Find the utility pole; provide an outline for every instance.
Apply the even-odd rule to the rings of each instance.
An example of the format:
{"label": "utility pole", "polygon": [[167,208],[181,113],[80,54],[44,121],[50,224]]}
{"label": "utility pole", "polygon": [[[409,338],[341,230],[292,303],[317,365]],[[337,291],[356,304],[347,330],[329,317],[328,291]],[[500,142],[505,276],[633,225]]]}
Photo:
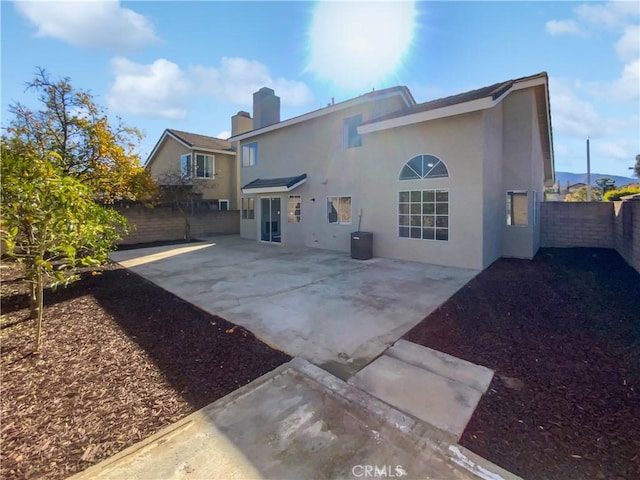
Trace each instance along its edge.
{"label": "utility pole", "polygon": [[590,157],[590,140],[588,136],[586,142],[587,164],[587,202],[590,202],[592,200],[591,189],[591,180]]}

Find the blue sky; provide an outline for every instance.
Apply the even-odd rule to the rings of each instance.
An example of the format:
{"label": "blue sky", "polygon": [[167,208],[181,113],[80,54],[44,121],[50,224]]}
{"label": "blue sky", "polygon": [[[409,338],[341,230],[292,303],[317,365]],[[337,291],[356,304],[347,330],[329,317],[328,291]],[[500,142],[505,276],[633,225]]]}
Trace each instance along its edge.
{"label": "blue sky", "polygon": [[339,2],[217,2],[112,1],[70,2],[2,2],[2,126],[8,121],[8,104],[19,102],[33,106],[34,97],[23,88],[38,66],[43,67],[55,78],[70,77],[74,86],[91,91],[99,102],[147,135],[139,147],[143,162],[166,127],[214,136],[228,136],[231,116],[241,110],[251,111],[252,93],[264,85],[275,89],[282,101],[282,120],[368,91],[395,85],[407,85],[419,103],[510,79],[547,71],[549,75],[552,121],[557,171],[586,172],[585,139],[591,137],[592,172],[628,176],[640,148],[640,3],[635,1],[605,2],[542,1],[538,2],[443,1],[439,2]]}

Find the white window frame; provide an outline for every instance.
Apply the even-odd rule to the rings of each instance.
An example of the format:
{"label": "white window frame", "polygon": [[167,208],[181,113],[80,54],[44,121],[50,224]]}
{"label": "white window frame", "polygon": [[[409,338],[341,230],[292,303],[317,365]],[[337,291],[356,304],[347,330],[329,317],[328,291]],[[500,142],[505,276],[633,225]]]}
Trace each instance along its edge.
{"label": "white window frame", "polygon": [[180,173],[183,178],[190,178],[192,173],[192,154],[190,153],[180,155]]}
{"label": "white window frame", "polygon": [[255,197],[241,197],[241,218],[244,220],[255,220]]}
{"label": "white window frame", "polygon": [[[215,179],[215,156],[201,153],[195,153],[195,161],[192,165],[192,174],[193,178],[204,179]],[[200,160],[204,161],[203,162],[202,169],[203,175],[198,175],[199,169],[200,171],[199,164]]]}
{"label": "white window frame", "polygon": [[535,227],[538,223],[539,219],[539,208],[537,196],[537,191],[532,191],[533,207],[533,224]]}
{"label": "white window frame", "polygon": [[[506,222],[508,226],[519,227],[529,227],[529,203],[528,205],[529,198],[527,190],[508,190],[506,193]],[[525,207],[524,214],[526,218],[526,222],[522,223],[523,222],[514,223],[518,219],[514,219],[514,197],[520,197],[525,196]]]}
{"label": "white window frame", "polygon": [[301,223],[301,213],[302,199],[300,195],[288,195],[287,211],[287,215],[288,223]]}
{"label": "white window frame", "polygon": [[[353,210],[353,201],[352,196],[348,195],[343,196],[333,196],[327,197],[327,220],[329,224],[334,225],[351,225],[353,216],[352,214]],[[343,215],[341,213],[341,207],[342,201],[348,199],[349,199],[349,217],[348,221],[343,219]],[[331,213],[331,206],[336,212],[336,221],[331,221],[330,215]],[[338,208],[336,209],[333,202],[335,198],[337,201]]]}
{"label": "white window frame", "polygon": [[258,142],[251,142],[253,143],[243,144],[241,148],[241,167],[247,167],[256,166],[258,159]]}
{"label": "white window frame", "polygon": [[[219,211],[229,211],[230,204],[228,199],[219,199],[218,203],[218,207]],[[226,204],[226,208],[222,208],[223,203],[225,206]]]}
{"label": "white window frame", "polygon": [[[401,190],[398,195],[397,231],[398,237],[411,240],[421,240],[442,242],[446,242],[450,240],[451,225],[450,221],[451,217],[451,209],[450,211],[451,199],[450,190],[445,188],[437,189],[421,189]],[[425,192],[433,193],[433,201],[425,201],[424,196]],[[447,193],[447,198],[446,202],[437,200],[439,193]],[[424,230],[433,230],[433,238],[424,237]],[[433,225],[424,225],[424,218],[433,218]],[[412,193],[419,192],[420,196],[420,201],[411,199]],[[425,205],[433,204],[433,212],[425,212]],[[438,219],[446,218],[446,226],[438,226]],[[446,205],[446,214],[439,211],[438,205]],[[419,230],[420,237],[412,236],[412,228]],[[401,202],[401,197],[403,193],[408,194],[409,200]],[[406,228],[408,236],[400,235],[400,228]],[[438,231],[442,232],[446,231],[446,238],[438,238]],[[420,225],[412,225],[411,223],[416,217],[419,221]],[[407,224],[403,224],[400,219],[406,216]],[[402,211],[401,205],[407,205],[406,213]]]}

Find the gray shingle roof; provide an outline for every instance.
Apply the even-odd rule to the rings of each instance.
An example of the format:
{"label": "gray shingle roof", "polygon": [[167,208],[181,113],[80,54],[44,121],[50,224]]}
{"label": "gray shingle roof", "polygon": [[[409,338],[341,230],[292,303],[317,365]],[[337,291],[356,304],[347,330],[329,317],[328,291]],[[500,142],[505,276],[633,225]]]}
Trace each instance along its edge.
{"label": "gray shingle roof", "polygon": [[263,179],[257,179],[253,181],[242,187],[242,190],[244,190],[284,187],[285,188],[290,189],[297,184],[302,183],[307,177],[307,173],[298,176],[277,178]]}
{"label": "gray shingle roof", "polygon": [[200,148],[212,150],[227,150],[232,151],[230,142],[223,139],[197,134],[171,129],[167,129],[168,132],[190,146],[190,147],[195,149]]}

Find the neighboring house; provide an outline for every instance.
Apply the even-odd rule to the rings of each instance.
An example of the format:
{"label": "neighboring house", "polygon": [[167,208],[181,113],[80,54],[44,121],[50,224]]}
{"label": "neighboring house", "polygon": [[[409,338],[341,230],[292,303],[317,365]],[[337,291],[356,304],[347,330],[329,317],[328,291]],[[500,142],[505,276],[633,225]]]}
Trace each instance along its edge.
{"label": "neighboring house", "polygon": [[154,179],[158,180],[160,184],[169,185],[178,183],[195,184],[194,195],[198,198],[205,200],[218,200],[219,210],[238,210],[238,183],[236,153],[227,140],[170,129],[166,129],[150,154],[145,165]]}
{"label": "neighboring house", "polygon": [[241,208],[241,237],[277,244],[303,245],[349,252],[352,232],[359,230],[373,232],[373,255],[441,265],[483,269],[501,256],[532,258],[540,246],[539,206],[545,187],[554,184],[554,167],[547,73],[541,73],[418,105],[406,87],[395,87],[373,92],[283,121],[279,121],[279,98],[268,88],[254,94],[253,131],[233,130],[230,140],[236,145],[240,160]]}
{"label": "neighboring house", "polygon": [[585,183],[580,182],[578,183],[573,184],[569,185],[568,183],[566,190],[566,193],[573,193],[587,186]]}

